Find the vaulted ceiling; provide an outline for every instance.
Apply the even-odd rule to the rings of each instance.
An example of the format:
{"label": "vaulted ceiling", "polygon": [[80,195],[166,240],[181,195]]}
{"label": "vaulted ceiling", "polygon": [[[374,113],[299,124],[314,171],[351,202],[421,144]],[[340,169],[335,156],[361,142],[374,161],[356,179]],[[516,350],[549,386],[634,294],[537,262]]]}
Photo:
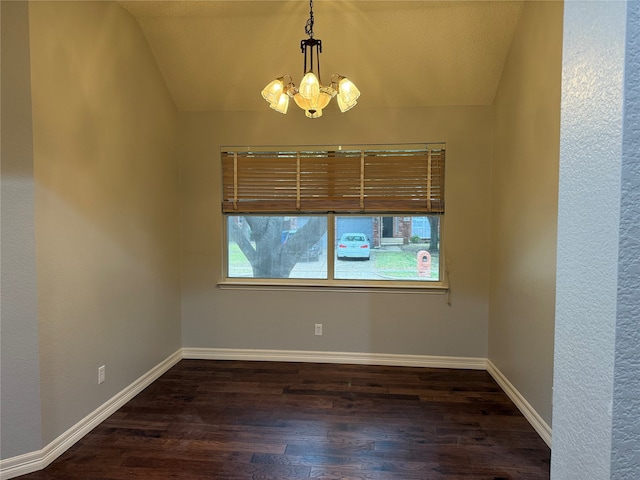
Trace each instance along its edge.
{"label": "vaulted ceiling", "polygon": [[[522,8],[522,1],[412,1],[316,0],[313,5],[315,38],[322,40],[321,79],[327,85],[331,73],[339,73],[350,78],[362,91],[358,108],[460,105],[486,105],[492,103]],[[194,1],[124,1],[120,2],[137,20],[147,38],[160,70],[178,108],[185,111],[260,111],[268,107],[260,95],[262,88],[273,79],[288,72],[298,85],[303,73],[303,59],[299,41],[308,37],[303,29],[309,17],[309,3],[305,0],[272,1],[216,0]]]}

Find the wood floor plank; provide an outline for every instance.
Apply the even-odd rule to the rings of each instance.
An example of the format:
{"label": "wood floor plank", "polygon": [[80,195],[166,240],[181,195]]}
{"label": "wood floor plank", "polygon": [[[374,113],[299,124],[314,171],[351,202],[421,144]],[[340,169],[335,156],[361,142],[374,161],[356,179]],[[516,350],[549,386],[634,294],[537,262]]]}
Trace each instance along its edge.
{"label": "wood floor plank", "polygon": [[93,430],[46,469],[19,478],[26,480],[115,480],[134,479],[175,480],[283,480],[313,478],[325,480],[549,480],[550,450],[486,371],[377,366],[233,361],[183,360]]}

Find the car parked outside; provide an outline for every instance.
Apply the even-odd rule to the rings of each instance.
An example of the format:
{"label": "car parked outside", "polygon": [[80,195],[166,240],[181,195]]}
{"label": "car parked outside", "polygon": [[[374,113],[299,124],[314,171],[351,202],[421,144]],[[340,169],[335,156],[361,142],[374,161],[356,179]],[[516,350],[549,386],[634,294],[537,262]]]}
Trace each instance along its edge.
{"label": "car parked outside", "polygon": [[348,258],[357,258],[366,260],[370,260],[370,242],[366,234],[362,233],[344,233],[341,237],[337,245],[337,259],[340,260]]}

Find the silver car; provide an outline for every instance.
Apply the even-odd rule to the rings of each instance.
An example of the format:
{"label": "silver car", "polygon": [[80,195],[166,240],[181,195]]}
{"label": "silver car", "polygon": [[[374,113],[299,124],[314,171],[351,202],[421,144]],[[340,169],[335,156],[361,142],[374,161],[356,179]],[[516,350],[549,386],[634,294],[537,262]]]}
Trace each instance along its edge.
{"label": "silver car", "polygon": [[369,260],[370,258],[370,243],[366,234],[362,233],[344,233],[341,237],[337,245],[337,259],[339,260],[347,258],[359,258]]}

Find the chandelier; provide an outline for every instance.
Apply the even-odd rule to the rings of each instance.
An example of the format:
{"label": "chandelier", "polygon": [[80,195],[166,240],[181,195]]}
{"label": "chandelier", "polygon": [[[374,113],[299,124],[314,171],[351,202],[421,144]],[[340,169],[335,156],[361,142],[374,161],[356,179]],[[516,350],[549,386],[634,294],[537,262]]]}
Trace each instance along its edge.
{"label": "chandelier", "polygon": [[320,67],[319,56],[322,51],[322,41],[314,38],[313,28],[314,24],[313,7],[313,0],[310,0],[310,16],[305,25],[305,33],[310,37],[301,41],[301,50],[304,55],[304,73],[299,87],[295,86],[290,75],[286,74],[270,82],[261,92],[264,99],[269,103],[271,108],[280,113],[286,114],[288,109],[290,99],[293,98],[296,104],[305,111],[305,115],[309,118],[318,118],[322,116],[323,109],[328,105],[332,98],[337,96],[337,102],[341,112],[346,112],[356,105],[360,92],[354,84],[344,76],[337,74],[332,74],[329,86],[322,86],[320,79]]}

